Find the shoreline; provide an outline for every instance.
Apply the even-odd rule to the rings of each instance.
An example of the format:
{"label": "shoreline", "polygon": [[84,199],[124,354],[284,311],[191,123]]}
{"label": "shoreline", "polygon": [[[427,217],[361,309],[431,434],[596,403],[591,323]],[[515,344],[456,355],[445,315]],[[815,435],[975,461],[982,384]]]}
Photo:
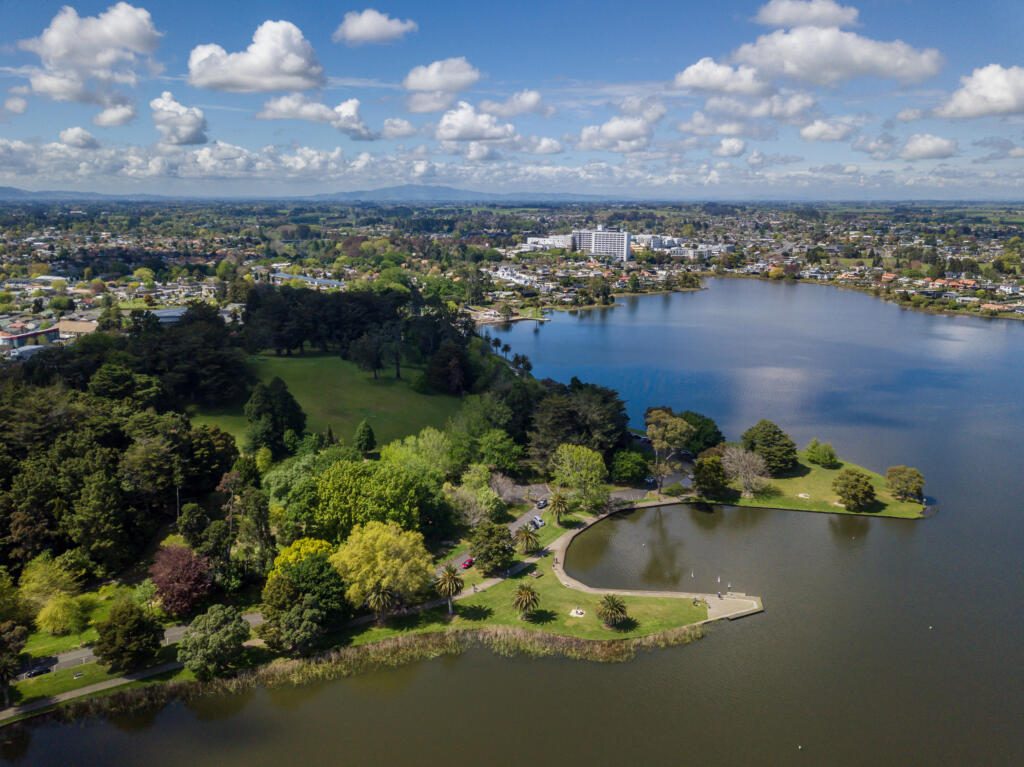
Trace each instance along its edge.
{"label": "shoreline", "polygon": [[[445,655],[458,654],[472,646],[484,646],[500,655],[524,654],[536,657],[556,654],[569,659],[619,663],[634,658],[637,649],[682,645],[703,637],[703,626],[725,618],[732,619],[763,611],[760,598],[729,594],[718,610],[712,611],[712,602],[720,602],[714,594],[595,589],[565,576],[558,563],[573,538],[612,514],[652,506],[674,504],[675,500],[632,504],[591,519],[577,529],[568,529],[535,555],[519,561],[512,569],[515,575],[537,564],[543,557],[554,556],[553,573],[564,589],[592,594],[614,593],[642,599],[663,597],[702,600],[709,606],[706,619],[632,637],[585,638],[542,629],[530,629],[500,624],[462,628],[447,626],[377,639],[363,644],[334,647],[309,658],[277,658],[265,664],[241,670],[233,677],[205,682],[187,680],[148,683],[130,690],[125,687],[181,667],[176,663],[141,670],[96,684],[8,708],[0,728],[30,719],[56,717],[64,721],[102,713],[122,713],[199,695],[228,693],[250,687],[327,680]],[[510,578],[495,578],[471,592],[463,591],[454,601],[468,600],[493,587],[505,583]],[[410,608],[410,612],[423,613],[443,607],[436,598]],[[295,670],[282,675],[277,672],[282,668]],[[363,623],[366,619],[356,618],[352,624]],[[443,622],[450,624],[452,617],[446,615]]]}
{"label": "shoreline", "polygon": [[970,311],[957,311],[946,308],[930,306],[917,306],[899,301],[884,293],[876,293],[872,288],[830,281],[795,279],[774,280],[762,275],[727,273],[700,273],[703,278],[735,279],[787,284],[802,284],[828,287],[860,293],[905,310],[940,316],[973,318],[989,321],[995,320],[1024,321],[1024,314],[1020,315],[1008,312],[992,316]]}

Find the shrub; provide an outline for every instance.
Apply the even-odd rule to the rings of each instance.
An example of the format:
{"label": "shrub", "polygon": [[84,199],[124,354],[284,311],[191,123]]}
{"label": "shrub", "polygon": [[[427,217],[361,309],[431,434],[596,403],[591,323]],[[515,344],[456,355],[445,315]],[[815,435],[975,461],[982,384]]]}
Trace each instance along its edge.
{"label": "shrub", "polygon": [[80,633],[88,626],[88,612],[84,603],[80,600],[66,593],[58,593],[51,597],[42,608],[36,618],[36,625],[40,630],[55,636]]}
{"label": "shrub", "polygon": [[639,453],[633,451],[623,450],[615,453],[612,460],[611,477],[617,483],[629,485],[637,485],[642,484],[650,473],[650,468],[646,459]]}
{"label": "shrub", "polygon": [[812,439],[805,449],[808,462],[827,468],[833,468],[839,466],[839,461],[836,453],[831,444],[819,442],[817,439]]}

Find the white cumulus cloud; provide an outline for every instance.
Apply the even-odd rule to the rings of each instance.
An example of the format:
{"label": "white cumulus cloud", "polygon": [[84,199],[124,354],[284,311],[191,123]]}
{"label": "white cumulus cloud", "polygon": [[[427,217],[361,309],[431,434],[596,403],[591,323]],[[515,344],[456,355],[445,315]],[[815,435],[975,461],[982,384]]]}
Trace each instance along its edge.
{"label": "white cumulus cloud", "polygon": [[194,86],[233,92],[267,92],[287,90],[301,91],[320,86],[324,81],[323,68],[318,61],[314,49],[297,26],[287,21],[266,21],[255,30],[252,41],[245,51],[229,53],[218,44],[205,44],[194,47],[189,56],[189,83]]}
{"label": "white cumulus cloud", "polygon": [[415,67],[409,72],[403,82],[403,86],[408,90],[417,91],[428,91],[457,92],[473,85],[480,79],[480,73],[464,56],[435,61],[428,65],[423,65]]}
{"label": "white cumulus cloud", "polygon": [[817,119],[805,126],[800,131],[801,137],[809,141],[840,141],[846,139],[856,130],[856,126],[849,120],[839,119],[830,120],[822,119]]}
{"label": "white cumulus cloud", "polygon": [[906,142],[900,153],[900,157],[905,160],[912,161],[931,159],[944,159],[953,156],[958,151],[958,145],[955,140],[947,139],[930,134],[914,134]]}
{"label": "white cumulus cloud", "polygon": [[413,91],[408,98],[408,110],[414,113],[425,113],[443,111],[454,103],[456,93],[475,84],[480,78],[480,72],[463,57],[457,57],[435,61],[428,65],[422,65],[412,68],[403,81],[403,86],[406,90]]}
{"label": "white cumulus cloud", "polygon": [[21,96],[11,96],[6,99],[5,100],[3,105],[5,110],[13,114],[23,114],[27,109],[28,104],[26,99]]}
{"label": "white cumulus cloud", "polygon": [[935,111],[938,116],[951,118],[974,118],[988,116],[1024,113],[1024,68],[1017,66],[1006,67],[996,64],[991,64],[974,70],[970,75],[961,78],[961,87],[942,105]]}
{"label": "white cumulus cloud", "polygon": [[95,125],[103,127],[114,127],[124,125],[134,119],[136,113],[133,105],[129,104],[116,104],[105,108],[99,113],[93,117],[92,121]]}
{"label": "white cumulus cloud", "polygon": [[407,120],[400,118],[387,118],[384,122],[382,133],[383,138],[392,139],[408,137],[415,135],[417,131],[414,125]]}
{"label": "white cumulus cloud", "polygon": [[603,150],[627,153],[644,149],[649,143],[653,128],[642,116],[615,116],[601,125],[587,126],[582,129],[579,141],[579,148],[585,150]]}
{"label": "white cumulus cloud", "polygon": [[737,157],[743,154],[746,149],[746,144],[743,140],[736,138],[722,138],[712,152],[715,156],[722,157]]}
{"label": "white cumulus cloud", "polygon": [[515,127],[508,123],[499,123],[496,116],[477,112],[471,104],[461,100],[456,107],[444,114],[437,125],[436,138],[442,141],[491,141],[511,138],[515,136]]}
{"label": "white cumulus cloud", "polygon": [[853,7],[841,5],[833,0],[771,0],[760,8],[754,20],[758,23],[766,26],[781,27],[815,26],[820,27],[839,27],[856,25],[860,11]]}
{"label": "white cumulus cloud", "polygon": [[376,137],[363,121],[360,115],[360,101],[355,98],[349,99],[332,108],[326,105],[309,99],[301,93],[294,93],[269,100],[257,117],[266,120],[301,120],[328,124],[356,140],[372,140]]}
{"label": "white cumulus cloud", "polygon": [[750,66],[742,66],[734,67],[716,62],[711,57],[705,57],[675,75],[674,85],[678,88],[684,88],[742,95],[760,95],[771,89],[770,85],[762,79],[756,69]]}
{"label": "white cumulus cloud", "polygon": [[62,143],[68,146],[81,149],[95,149],[99,147],[99,143],[91,133],[83,128],[76,126],[61,131],[59,135]]}
{"label": "white cumulus cloud", "polygon": [[543,103],[541,94],[535,90],[524,90],[514,94],[504,101],[500,102],[485,100],[480,103],[480,110],[501,117],[508,118],[529,113],[536,113],[548,115],[554,111]]}
{"label": "white cumulus cloud", "polygon": [[[57,101],[70,101],[93,104],[124,113],[128,99],[118,88],[136,85],[144,71],[156,71],[158,67],[151,57],[158,46],[161,34],[156,28],[148,11],[120,1],[96,16],[80,16],[72,6],[64,6],[38,37],[19,41],[18,47],[39,56],[39,66],[27,67],[25,71],[32,91]],[[102,113],[93,120],[98,125],[111,124],[111,115]]]}
{"label": "white cumulus cloud", "polygon": [[333,33],[332,38],[333,42],[344,42],[349,45],[358,45],[372,43],[382,43],[399,39],[405,35],[418,29],[417,23],[411,19],[401,20],[380,12],[374,9],[366,9],[360,12],[352,11],[346,13],[342,22]]}
{"label": "white cumulus cloud", "polygon": [[834,85],[842,81],[864,76],[880,77],[909,83],[923,80],[937,73],[942,65],[942,55],[935,49],[918,50],[900,40],[888,42],[874,40],[833,27],[824,28],[807,26],[786,30],[776,30],[740,47],[735,54],[737,60],[767,73],[823,85]]}
{"label": "white cumulus cloud", "polygon": [[207,143],[206,133],[207,125],[203,111],[197,107],[187,107],[175,100],[171,91],[164,91],[160,97],[151,100],[152,119],[157,130],[161,135],[161,142],[170,145],[194,145]]}

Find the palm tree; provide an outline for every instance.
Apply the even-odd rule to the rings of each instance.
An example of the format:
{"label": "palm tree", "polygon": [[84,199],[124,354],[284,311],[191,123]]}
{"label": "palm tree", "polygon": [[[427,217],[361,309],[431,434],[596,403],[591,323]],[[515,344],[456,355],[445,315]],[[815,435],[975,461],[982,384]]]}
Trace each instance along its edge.
{"label": "palm tree", "polygon": [[606,594],[600,601],[597,610],[597,614],[607,628],[613,627],[621,623],[626,620],[628,616],[626,606],[622,599],[613,594]]}
{"label": "palm tree", "polygon": [[569,510],[568,501],[567,497],[559,491],[557,491],[551,495],[549,502],[549,507],[556,523],[560,525],[563,516],[567,515]]}
{"label": "palm tree", "polygon": [[394,594],[388,589],[381,586],[376,586],[367,598],[367,606],[376,614],[378,623],[383,623],[384,616],[389,609],[394,605]]}
{"label": "palm tree", "polygon": [[519,585],[513,595],[513,606],[519,614],[520,618],[524,619],[530,614],[536,610],[539,605],[540,598],[536,590],[524,583]]}
{"label": "palm tree", "polygon": [[536,551],[539,546],[539,539],[535,530],[528,524],[524,524],[516,529],[514,535],[515,542],[521,548],[524,553]]}
{"label": "palm tree", "polygon": [[459,572],[452,563],[447,563],[438,576],[435,582],[435,589],[440,596],[447,599],[449,612],[450,615],[454,613],[453,602],[454,597],[461,593],[464,587],[464,581]]}

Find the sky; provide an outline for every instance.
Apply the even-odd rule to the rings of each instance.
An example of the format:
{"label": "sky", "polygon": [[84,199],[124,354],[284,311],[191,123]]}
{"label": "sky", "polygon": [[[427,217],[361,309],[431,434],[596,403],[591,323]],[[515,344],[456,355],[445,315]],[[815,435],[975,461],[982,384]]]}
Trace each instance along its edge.
{"label": "sky", "polygon": [[400,184],[439,184],[490,192],[561,192],[659,199],[1024,199],[1024,3],[1015,0],[865,0],[850,5],[833,0],[689,1],[391,2],[372,5],[251,0],[48,3],[0,0],[0,184],[24,188],[208,196],[281,196],[370,189]]}

